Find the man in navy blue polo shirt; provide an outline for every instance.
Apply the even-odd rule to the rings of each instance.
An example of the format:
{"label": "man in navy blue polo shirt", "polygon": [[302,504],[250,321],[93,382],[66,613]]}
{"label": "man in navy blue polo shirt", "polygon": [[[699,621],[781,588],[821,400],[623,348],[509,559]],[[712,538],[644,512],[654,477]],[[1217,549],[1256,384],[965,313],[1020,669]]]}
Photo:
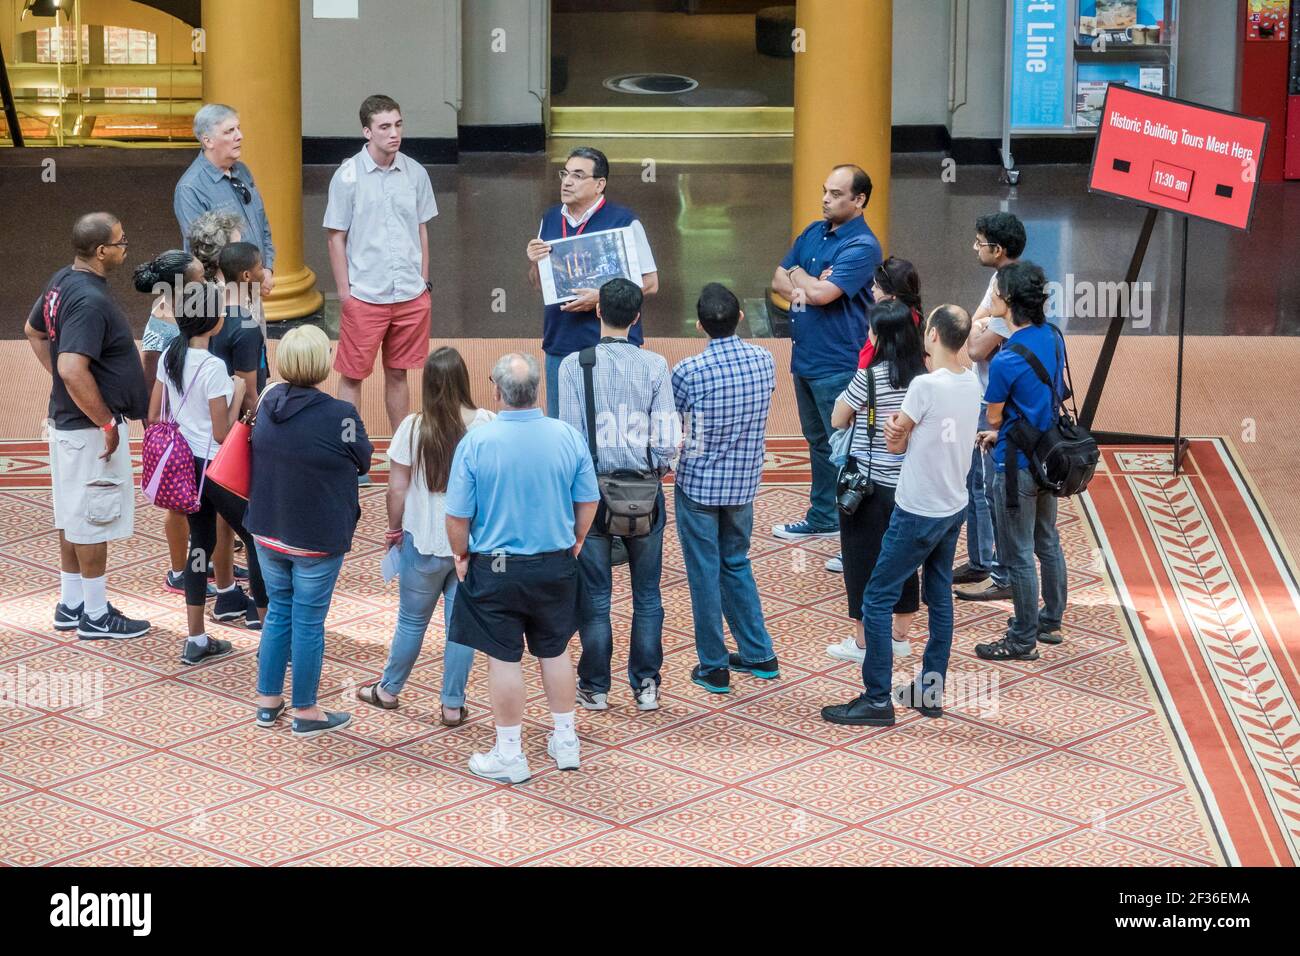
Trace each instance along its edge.
{"label": "man in navy blue polo shirt", "polygon": [[835,504],[837,469],[830,461],[831,416],[836,399],[857,372],[858,356],[867,335],[872,275],[882,259],[880,244],[863,216],[873,186],[867,173],[857,166],[844,165],[834,168],[824,184],[823,219],[805,228],[775,272],[772,290],[791,302],[792,373],[802,431],[810,447],[812,479],[809,508],[804,519],[772,527],[775,537],[793,541],[838,535],[838,519]]}
{"label": "man in navy blue polo shirt", "polygon": [[[605,192],[609,174],[609,163],[602,151],[589,147],[578,147],[572,151],[559,175],[561,187],[561,203],[548,209],[541,220],[537,237],[529,242],[526,252],[530,262],[530,278],[535,288],[540,286],[538,263],[551,255],[551,240],[631,226],[637,247],[644,297],[658,292],[657,270],[642,223],[631,210],[608,201]],[[564,303],[546,306],[543,331],[543,350],[545,354],[546,400],[547,416],[559,418],[559,368],[566,355],[597,345],[601,336],[599,319],[596,314],[599,289],[579,289],[577,298]],[[639,322],[629,331],[629,341],[638,347],[644,341]]]}

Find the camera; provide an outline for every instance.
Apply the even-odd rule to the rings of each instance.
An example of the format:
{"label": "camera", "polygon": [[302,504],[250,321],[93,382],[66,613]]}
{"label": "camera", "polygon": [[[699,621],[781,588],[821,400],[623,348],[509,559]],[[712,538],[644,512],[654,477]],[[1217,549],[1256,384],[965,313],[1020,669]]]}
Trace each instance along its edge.
{"label": "camera", "polygon": [[837,505],[841,513],[850,516],[854,514],[864,500],[874,494],[874,485],[869,477],[860,473],[855,469],[846,468],[841,471],[837,487]]}

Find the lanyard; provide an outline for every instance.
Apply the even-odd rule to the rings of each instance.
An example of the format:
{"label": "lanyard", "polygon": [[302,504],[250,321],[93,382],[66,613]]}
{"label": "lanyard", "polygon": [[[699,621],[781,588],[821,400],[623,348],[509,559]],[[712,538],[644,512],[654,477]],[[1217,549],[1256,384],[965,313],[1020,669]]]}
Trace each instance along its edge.
{"label": "lanyard", "polygon": [[[576,228],[575,235],[580,236],[588,225],[595,214],[603,205],[604,201],[603,195],[588,214],[586,219]],[[568,220],[563,208],[561,212],[562,228],[562,238],[568,238]]]}

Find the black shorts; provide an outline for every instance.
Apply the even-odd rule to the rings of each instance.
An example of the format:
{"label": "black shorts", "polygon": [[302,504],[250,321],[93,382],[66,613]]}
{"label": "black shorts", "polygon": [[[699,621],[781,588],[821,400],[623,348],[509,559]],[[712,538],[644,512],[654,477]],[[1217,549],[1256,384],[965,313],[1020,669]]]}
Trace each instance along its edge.
{"label": "black shorts", "polygon": [[448,641],[473,648],[501,661],[520,662],[525,644],[532,655],[543,660],[564,655],[578,624],[579,577],[576,560],[569,550],[524,556],[472,555],[466,579],[459,584],[453,603]]}

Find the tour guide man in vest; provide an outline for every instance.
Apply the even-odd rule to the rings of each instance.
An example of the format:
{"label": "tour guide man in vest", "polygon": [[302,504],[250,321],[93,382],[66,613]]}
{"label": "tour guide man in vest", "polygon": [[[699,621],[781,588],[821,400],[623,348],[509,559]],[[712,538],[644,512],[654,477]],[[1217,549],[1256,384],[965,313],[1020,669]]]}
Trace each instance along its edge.
{"label": "tour guide man in vest", "polygon": [[[530,263],[530,278],[535,288],[540,286],[538,263],[551,253],[549,241],[581,234],[587,231],[598,232],[631,226],[637,246],[644,296],[658,292],[657,272],[643,225],[631,210],[607,201],[605,193],[609,172],[608,160],[602,152],[589,146],[573,149],[559,175],[561,186],[561,203],[547,210],[541,221],[538,237],[528,243],[527,252]],[[558,378],[561,362],[567,355],[597,344],[600,338],[600,322],[595,313],[599,289],[578,289],[578,298],[562,304],[546,306],[543,333],[543,349],[545,353],[546,399],[548,417],[558,417]],[[629,340],[638,347],[644,341],[640,322],[630,329]]]}

